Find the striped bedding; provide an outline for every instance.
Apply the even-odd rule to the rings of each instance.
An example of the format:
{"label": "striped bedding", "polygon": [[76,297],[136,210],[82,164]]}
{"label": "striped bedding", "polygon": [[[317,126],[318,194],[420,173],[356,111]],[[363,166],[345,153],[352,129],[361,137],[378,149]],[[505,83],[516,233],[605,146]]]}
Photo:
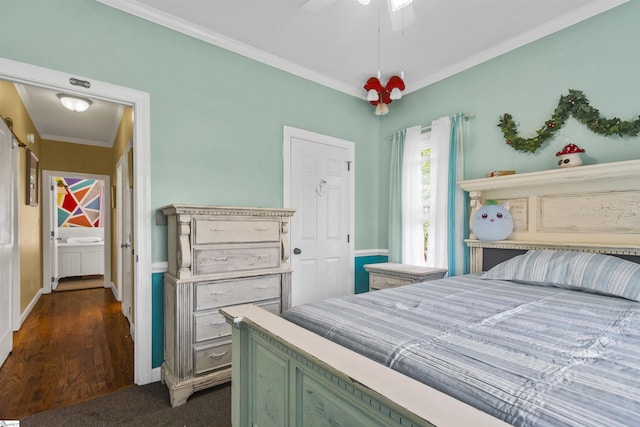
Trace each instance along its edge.
{"label": "striped bedding", "polygon": [[472,274],[327,300],[295,307],[283,314],[286,319],[409,376],[516,426],[631,426],[640,423],[640,303],[620,298],[546,286],[535,286],[507,281],[487,280]]}

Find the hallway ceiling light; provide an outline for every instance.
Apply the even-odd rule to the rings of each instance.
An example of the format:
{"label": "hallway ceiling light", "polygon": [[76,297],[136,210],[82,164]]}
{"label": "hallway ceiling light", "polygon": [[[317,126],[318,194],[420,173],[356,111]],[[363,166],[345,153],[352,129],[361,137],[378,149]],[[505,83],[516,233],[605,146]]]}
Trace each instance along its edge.
{"label": "hallway ceiling light", "polygon": [[56,95],[64,107],[72,111],[77,112],[82,112],[87,110],[92,103],[92,101],[86,98],[78,97],[61,93]]}

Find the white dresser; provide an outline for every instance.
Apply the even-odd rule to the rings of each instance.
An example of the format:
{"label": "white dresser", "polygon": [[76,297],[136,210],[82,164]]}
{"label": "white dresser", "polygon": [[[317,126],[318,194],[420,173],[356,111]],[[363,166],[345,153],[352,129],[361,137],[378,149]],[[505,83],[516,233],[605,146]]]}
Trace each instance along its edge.
{"label": "white dresser", "polygon": [[168,269],[164,282],[164,361],[162,365],[162,380],[168,387],[172,407],[183,405],[193,392],[229,381],[231,377],[231,328],[219,312],[219,308],[251,302],[277,314],[290,307],[290,255],[288,223],[295,210],[290,209],[181,205],[171,205],[161,209],[167,217],[168,235]]}
{"label": "white dresser", "polygon": [[428,267],[396,263],[378,263],[376,264],[369,264],[363,266],[369,274],[369,284],[370,290],[377,290],[400,286],[415,283],[443,278],[447,272],[447,269],[433,268]]}

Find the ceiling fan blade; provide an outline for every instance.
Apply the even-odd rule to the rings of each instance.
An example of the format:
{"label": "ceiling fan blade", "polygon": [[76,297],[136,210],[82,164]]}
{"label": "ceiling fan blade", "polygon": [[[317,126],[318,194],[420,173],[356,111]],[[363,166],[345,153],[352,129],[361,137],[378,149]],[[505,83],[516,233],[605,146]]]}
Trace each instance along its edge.
{"label": "ceiling fan blade", "polygon": [[404,28],[408,27],[414,23],[416,19],[415,10],[414,12],[413,4],[410,4],[395,12],[392,9],[390,1],[387,1],[390,20],[391,20],[392,31],[400,31]]}
{"label": "ceiling fan blade", "polygon": [[331,4],[337,0],[307,0],[303,2],[301,7],[308,12],[317,13],[321,11]]}

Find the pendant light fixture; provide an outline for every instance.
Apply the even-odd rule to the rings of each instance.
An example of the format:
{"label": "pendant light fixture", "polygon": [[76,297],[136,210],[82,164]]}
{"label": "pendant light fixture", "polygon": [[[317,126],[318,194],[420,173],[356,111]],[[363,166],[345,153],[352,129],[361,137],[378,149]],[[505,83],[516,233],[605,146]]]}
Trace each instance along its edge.
{"label": "pendant light fixture", "polygon": [[[396,75],[391,76],[384,87],[380,81],[381,76],[380,65],[380,11],[378,8],[378,28],[377,49],[378,68],[377,77],[370,77],[363,87],[367,92],[366,98],[369,103],[374,106],[376,115],[385,115],[389,113],[388,105],[395,100],[400,99],[405,88],[404,77],[404,71],[402,71],[400,76]],[[405,1],[404,7],[412,1]],[[402,34],[404,37],[404,27]]]}
{"label": "pendant light fixture", "polygon": [[61,93],[56,95],[64,107],[71,111],[78,112],[82,112],[87,110],[92,103],[93,102],[89,99]]}

